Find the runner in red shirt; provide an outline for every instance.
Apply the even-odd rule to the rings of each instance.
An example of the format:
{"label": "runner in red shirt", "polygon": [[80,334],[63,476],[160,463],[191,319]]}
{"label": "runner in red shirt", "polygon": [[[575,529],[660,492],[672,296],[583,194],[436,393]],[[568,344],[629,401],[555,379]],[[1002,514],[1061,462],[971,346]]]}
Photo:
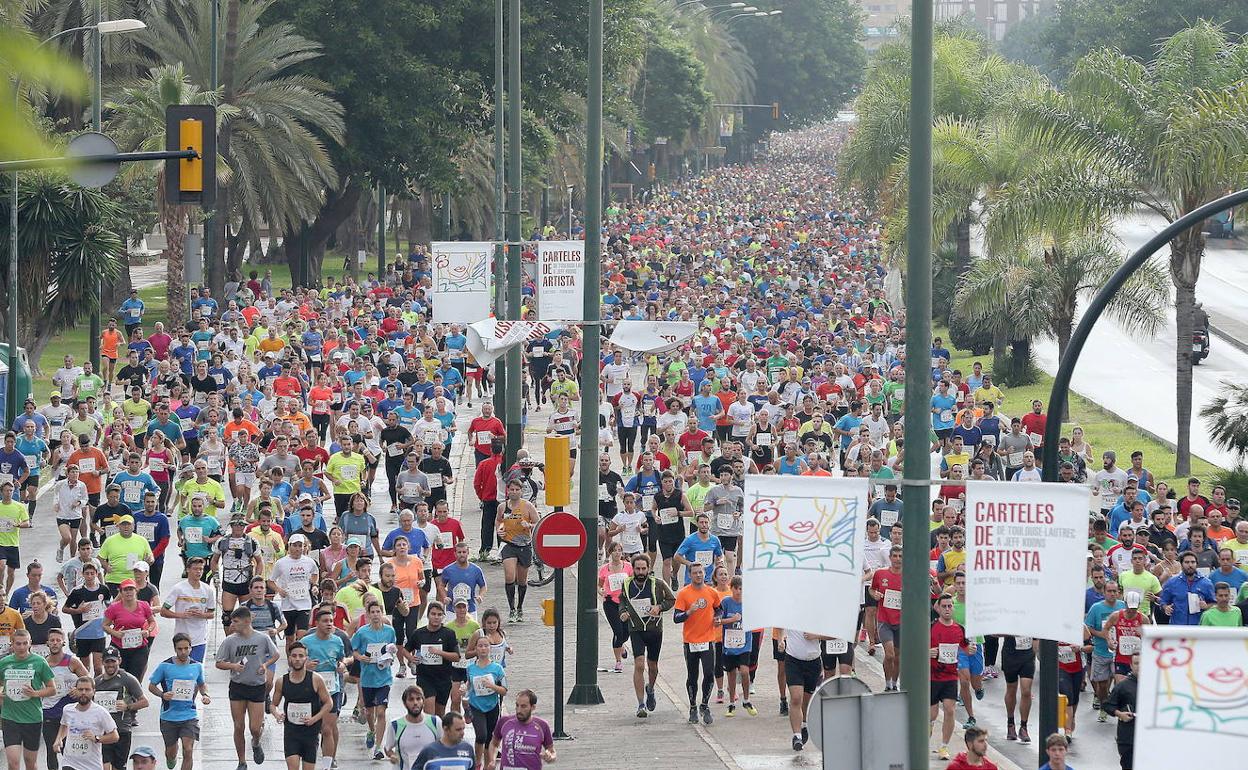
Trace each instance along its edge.
{"label": "runner in red shirt", "polygon": [[871,579],[870,594],[878,604],[877,616],[879,641],[883,644],[885,655],[883,664],[886,682],[886,691],[894,691],[898,689],[899,665],[897,654],[897,645],[900,639],[902,574],[902,550],[900,546],[893,546],[889,553],[889,567],[876,570]]}
{"label": "runner in red shirt", "polygon": [[943,713],[941,743],[938,752],[941,759],[948,760],[950,756],[948,746],[954,727],[954,710],[958,695],[958,651],[962,650],[969,655],[975,655],[976,645],[968,639],[962,626],[953,621],[953,597],[947,593],[936,600],[937,621],[932,625],[930,635],[930,668],[931,690],[929,719],[934,723],[939,713]]}

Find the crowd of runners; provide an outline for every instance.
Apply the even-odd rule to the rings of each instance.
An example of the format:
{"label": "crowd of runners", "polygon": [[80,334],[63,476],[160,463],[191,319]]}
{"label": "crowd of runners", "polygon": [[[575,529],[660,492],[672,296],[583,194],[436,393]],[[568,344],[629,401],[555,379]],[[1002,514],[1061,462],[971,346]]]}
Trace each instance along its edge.
{"label": "crowd of runners", "polygon": [[[192,770],[202,705],[228,697],[239,770],[265,761],[261,732],[280,729],[289,769],[333,768],[341,745],[362,740],[367,756],[409,769],[538,768],[556,759],[550,727],[535,712],[538,696],[508,676],[509,627],[524,622],[532,530],[545,510],[538,452],[503,463],[505,427],[489,402],[494,373],[472,360],[463,326],[430,324],[430,265],[419,247],[384,275],[307,290],[274,286],[256,273],[231,281],[223,298],[195,291],[187,326],[166,329],[133,293],[103,331],[101,372],[68,356],[53,377],[53,390],[25,403],[0,448],[0,584],[9,603],[0,616],[0,715],[9,770],[34,770],[41,745],[50,770],[150,769],[159,757]],[[954,767],[990,767],[975,711],[995,678],[1009,721],[1003,740],[1030,743],[1037,643],[1024,637],[965,637],[962,510],[966,486],[978,479],[1037,480],[1045,405],[1006,415],[1004,392],[980,362],[960,371],[940,338],[930,348],[931,393],[905,393],[904,311],[889,300],[879,221],[834,175],[839,128],[775,136],[763,162],[717,169],[605,212],[602,298],[605,318],[697,321],[700,332],[676,351],[657,356],[604,347],[601,376],[599,480],[599,594],[614,653],[605,669],[632,672],[637,719],[652,718],[664,636],[675,636],[686,665],[688,722],[787,716],[786,742],[800,752],[810,738],[805,709],[823,678],[851,674],[866,655],[882,662],[885,690],[898,689],[902,546],[931,551],[931,712],[936,756]],[[1059,648],[1060,686],[1068,704],[1063,735],[1044,736],[1054,770],[1062,770],[1079,721],[1115,719],[1122,768],[1129,770],[1141,624],[1239,625],[1248,600],[1248,521],[1220,488],[1168,489],[1136,452],[1126,459],[1090,446],[1077,425],[1060,439],[1061,478],[1096,491],[1089,527],[1086,645]],[[743,628],[740,562],[745,476],[755,474],[870,477],[861,631],[856,639],[827,639],[803,630]],[[571,327],[525,345],[525,423],[529,433],[579,434],[580,330]],[[903,419],[930,420],[933,469],[943,479],[927,531],[903,537],[898,484]],[[55,564],[21,550],[30,528],[57,530]],[[162,747],[131,746],[140,712],[158,710]],[[203,666],[229,672],[228,691],[210,693]],[[950,758],[955,722],[962,721],[967,751]],[[501,563],[504,591],[487,585],[485,567]],[[51,514],[34,515],[41,488],[52,501]],[[157,617],[174,619],[171,639],[158,635]]]}

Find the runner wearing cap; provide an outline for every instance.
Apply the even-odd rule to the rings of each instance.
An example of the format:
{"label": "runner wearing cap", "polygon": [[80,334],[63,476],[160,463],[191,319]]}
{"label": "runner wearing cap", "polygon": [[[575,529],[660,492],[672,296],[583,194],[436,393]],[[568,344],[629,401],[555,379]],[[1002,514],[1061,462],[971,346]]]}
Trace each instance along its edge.
{"label": "runner wearing cap", "polygon": [[128,579],[132,579],[135,565],[141,561],[149,563],[153,560],[153,553],[147,540],[135,534],[135,518],[129,514],[123,514],[117,520],[117,533],[106,538],[100,547],[99,556],[100,560],[108,565],[108,571],[104,578],[106,583],[115,586]]}
{"label": "runner wearing cap", "polygon": [[291,536],[288,544],[289,552],[274,563],[270,579],[275,591],[280,598],[283,615],[287,627],[286,644],[288,655],[291,645],[311,626],[311,614],[314,588],[319,582],[319,572],[316,560],[307,555],[308,538],[299,532]]}
{"label": "runner wearing cap", "polygon": [[228,632],[231,622],[231,614],[238,602],[248,597],[251,591],[250,582],[262,569],[258,543],[245,535],[246,520],[240,515],[235,515],[230,522],[229,534],[214,542],[210,570],[221,577],[221,614],[223,626]]}
{"label": "runner wearing cap", "polygon": [[[121,667],[120,653],[110,646],[103,654],[103,669],[94,679],[95,687],[94,701],[112,716],[117,727],[118,741],[102,746],[103,770],[125,770],[128,755],[130,755],[133,732],[137,725],[137,713],[150,705],[136,676]],[[147,747],[135,748],[136,754]]]}

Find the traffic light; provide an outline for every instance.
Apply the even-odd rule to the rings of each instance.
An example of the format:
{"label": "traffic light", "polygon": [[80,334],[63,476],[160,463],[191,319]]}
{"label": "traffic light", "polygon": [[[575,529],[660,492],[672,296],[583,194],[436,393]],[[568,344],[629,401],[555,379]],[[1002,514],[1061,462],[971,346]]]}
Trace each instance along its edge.
{"label": "traffic light", "polygon": [[547,626],[554,626],[556,622],[555,607],[557,601],[553,598],[542,599],[543,619],[543,624]]}
{"label": "traffic light", "polygon": [[215,202],[216,184],[216,111],[213,105],[170,105],[166,111],[166,151],[192,150],[198,152],[198,158],[172,159],[165,161],[165,181],[166,197],[169,203],[210,205]]}
{"label": "traffic light", "polygon": [[571,469],[570,454],[571,445],[569,436],[546,436],[544,443],[544,457],[546,466],[544,470],[545,492],[546,504],[553,508],[560,508],[570,505],[571,500],[570,493]]}
{"label": "traffic light", "polygon": [[780,120],[780,102],[773,102],[771,111],[773,120]]}

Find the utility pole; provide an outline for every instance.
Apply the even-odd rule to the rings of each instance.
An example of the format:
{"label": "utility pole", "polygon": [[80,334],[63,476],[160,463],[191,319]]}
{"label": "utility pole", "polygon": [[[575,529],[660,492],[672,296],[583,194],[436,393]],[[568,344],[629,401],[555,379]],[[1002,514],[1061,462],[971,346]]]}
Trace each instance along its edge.
{"label": "utility pole", "polygon": [[[599,422],[598,407],[601,330],[601,299],[600,295],[603,143],[602,139],[603,79],[603,0],[591,0],[589,11],[586,172],[584,301],[581,376],[581,422],[578,514],[587,532],[596,531],[598,516],[597,486]],[[604,699],[597,682],[598,638],[597,593],[598,558],[596,545],[590,544],[581,557],[577,574],[577,589],[575,681],[568,703],[580,705],[602,704]]]}
{"label": "utility pole", "polygon": [[[494,293],[494,314],[496,319],[506,319],[505,249],[502,243],[505,237],[504,228],[504,129],[503,111],[504,89],[504,17],[503,0],[494,0],[495,11],[494,88],[494,154],[495,202],[495,242],[493,273]],[[506,416],[507,364],[506,359],[495,363],[495,387],[493,395],[495,414],[502,418]]]}
{"label": "utility pole", "polygon": [[928,551],[921,536],[927,532],[930,471],[929,446],[930,419],[927,407],[931,386],[926,362],[930,354],[931,334],[932,172],[931,149],[933,46],[933,0],[914,0],[912,21],[910,139],[907,238],[906,312],[905,423],[903,520],[905,531],[912,534],[903,550],[901,681],[906,694],[906,728],[910,768],[926,768],[929,764],[930,629],[929,566]]}
{"label": "utility pole", "polygon": [[[521,282],[522,271],[521,196],[522,184],[521,153],[521,89],[520,0],[511,0],[508,19],[509,49],[508,96],[508,168],[506,218],[507,259],[506,268],[507,319],[520,321],[522,301]],[[508,371],[506,383],[506,407],[503,413],[506,431],[505,464],[509,468],[523,444],[522,411],[522,368],[523,362],[521,346],[514,346],[506,353],[505,364]]]}
{"label": "utility pole", "polygon": [[[102,41],[103,35],[97,31],[93,36],[93,60],[94,88],[92,108],[93,129],[103,134],[102,115]],[[102,328],[103,285],[98,279],[95,284],[96,307],[91,312],[89,326],[89,347],[88,356],[93,365],[93,370],[98,373],[100,369],[100,351]],[[94,17],[97,25],[105,20],[103,0],[96,0]],[[15,335],[10,341],[10,364],[12,367],[17,360],[17,344]],[[11,421],[16,415],[10,413],[7,417]]]}
{"label": "utility pole", "polygon": [[[205,285],[212,286],[211,275],[215,268],[215,234],[213,218],[214,212],[212,206],[205,206],[203,210],[205,215],[203,226],[202,275]],[[211,40],[210,53],[210,91],[215,91],[220,87],[219,76],[219,32],[220,0],[212,0],[210,12],[210,36]],[[196,255],[186,255],[184,259],[194,259]],[[211,130],[217,131],[214,125]],[[183,283],[187,282],[183,276]]]}
{"label": "utility pole", "polygon": [[384,185],[379,180],[377,188],[378,223],[377,228],[378,260],[377,270],[378,274],[378,281],[384,283],[386,268],[386,254],[387,250],[386,233],[386,201]]}

